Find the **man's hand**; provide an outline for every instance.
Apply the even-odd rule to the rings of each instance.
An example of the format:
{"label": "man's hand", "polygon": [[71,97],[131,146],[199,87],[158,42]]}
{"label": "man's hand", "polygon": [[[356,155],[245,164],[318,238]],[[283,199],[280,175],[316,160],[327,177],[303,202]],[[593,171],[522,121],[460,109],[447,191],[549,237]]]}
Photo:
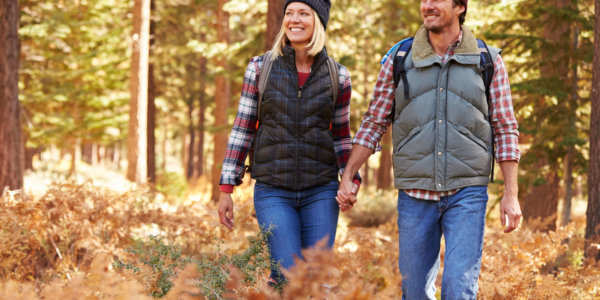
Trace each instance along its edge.
{"label": "man's hand", "polygon": [[346,212],[352,208],[356,201],[356,194],[358,190],[358,186],[350,181],[342,178],[339,187],[336,198],[342,212]]}
{"label": "man's hand", "polygon": [[500,215],[502,226],[506,228],[504,228],[504,233],[508,233],[512,231],[518,227],[520,223],[522,215],[520,205],[516,196],[509,196],[505,194],[502,198],[500,206]]}
{"label": "man's hand", "polygon": [[225,193],[221,192],[219,199],[218,211],[221,224],[225,225],[228,229],[232,229],[234,225],[233,218],[233,203],[232,198],[230,193]]}
{"label": "man's hand", "polygon": [[501,201],[500,208],[500,217],[502,225],[504,227],[504,233],[509,233],[518,227],[520,223],[522,214],[517,195],[518,195],[517,173],[518,165],[517,161],[502,161],[500,165],[503,175],[505,183],[504,188],[504,194]]}

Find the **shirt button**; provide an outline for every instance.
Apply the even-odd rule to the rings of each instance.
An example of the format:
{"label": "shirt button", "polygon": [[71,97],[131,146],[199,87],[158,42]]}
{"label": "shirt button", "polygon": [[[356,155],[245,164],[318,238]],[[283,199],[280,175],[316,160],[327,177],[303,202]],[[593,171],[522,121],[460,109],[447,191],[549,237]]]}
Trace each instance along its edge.
{"label": "shirt button", "polygon": [[442,152],[438,152],[438,156],[442,156]]}
{"label": "shirt button", "polygon": [[438,122],[440,124],[444,123],[442,122],[444,121],[440,119]]}

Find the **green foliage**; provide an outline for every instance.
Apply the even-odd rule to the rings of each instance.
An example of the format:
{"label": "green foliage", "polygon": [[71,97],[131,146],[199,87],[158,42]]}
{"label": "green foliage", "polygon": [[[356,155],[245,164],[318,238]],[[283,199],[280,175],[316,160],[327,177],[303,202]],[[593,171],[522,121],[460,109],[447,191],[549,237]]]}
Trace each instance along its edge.
{"label": "green foliage", "polygon": [[[508,68],[511,81],[515,114],[518,120],[522,139],[530,143],[530,148],[523,154],[520,166],[524,169],[525,186],[543,184],[547,171],[561,169],[567,153],[573,153],[573,172],[578,173],[586,170],[587,160],[586,155],[588,146],[586,129],[589,125],[589,104],[592,56],[593,52],[591,40],[593,29],[593,0],[557,0],[553,1],[531,0],[520,0],[495,5],[494,9],[504,17],[484,27],[486,37],[492,45],[496,43],[504,49],[503,57]],[[548,167],[540,169],[540,162]]]}
{"label": "green foliage", "polygon": [[128,45],[127,41],[128,27],[126,15],[129,8],[126,2],[110,0],[66,2],[62,1],[38,3],[39,1],[24,0],[20,2],[22,9],[20,35],[22,46],[22,55],[20,75],[20,100],[24,106],[27,124],[25,128],[28,146],[33,147],[53,144],[65,149],[74,146],[73,142],[65,142],[65,138],[90,140],[100,144],[109,145],[124,138],[126,129],[128,92],[127,87],[128,64],[127,55]]}
{"label": "green foliage", "polygon": [[165,296],[173,286],[173,280],[186,264],[192,263],[196,265],[201,274],[198,280],[198,285],[207,299],[220,299],[226,290],[225,286],[229,278],[231,267],[236,268],[243,274],[244,282],[249,286],[253,286],[257,281],[257,276],[270,269],[270,263],[266,241],[270,234],[270,230],[262,230],[254,236],[248,236],[249,246],[243,253],[230,255],[223,254],[219,247],[217,254],[207,254],[196,256],[184,256],[180,248],[171,244],[165,244],[160,237],[150,236],[149,241],[135,241],[134,246],[127,250],[135,257],[136,261],[132,263],[126,263],[119,260],[114,261],[113,266],[120,270],[130,270],[136,273],[143,272],[143,267],[149,267],[158,277],[150,294],[157,298]]}
{"label": "green foliage", "polygon": [[198,267],[202,274],[199,280],[199,285],[206,297],[210,299],[219,299],[225,291],[225,285],[229,276],[229,266],[233,266],[241,271],[244,277],[244,282],[252,286],[256,283],[257,275],[266,270],[269,270],[271,266],[267,246],[267,239],[270,234],[270,230],[260,230],[257,235],[248,237],[249,247],[243,253],[230,256],[224,255],[220,255],[215,258],[205,257],[197,261]]}
{"label": "green foliage", "polygon": [[[127,251],[136,256],[141,264],[148,266],[159,275],[154,290],[151,291],[151,295],[157,298],[165,296],[173,286],[172,280],[178,270],[180,270],[188,263],[192,261],[190,258],[182,256],[181,249],[172,245],[164,244],[160,238],[156,236],[150,236],[149,242],[140,241],[136,241],[134,246]],[[113,263],[114,268],[130,270],[134,272],[139,272],[142,270],[135,264],[130,264],[121,262],[117,260]]]}

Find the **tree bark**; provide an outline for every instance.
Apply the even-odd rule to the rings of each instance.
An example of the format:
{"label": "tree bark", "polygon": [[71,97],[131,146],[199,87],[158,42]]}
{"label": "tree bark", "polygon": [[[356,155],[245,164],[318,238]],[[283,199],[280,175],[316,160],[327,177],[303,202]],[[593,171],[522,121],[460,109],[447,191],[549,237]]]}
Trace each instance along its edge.
{"label": "tree bark", "polygon": [[133,10],[133,24],[134,28],[133,35],[130,91],[131,95],[130,106],[130,114],[128,140],[128,163],[127,178],[140,184],[147,182],[147,147],[148,85],[149,48],[150,16],[150,0],[135,0]]}
{"label": "tree bark", "polygon": [[194,107],[194,103],[193,98],[187,100],[188,118],[188,129],[189,141],[187,151],[186,175],[186,180],[190,180],[192,177],[194,169],[194,158],[195,136],[194,121],[193,117]]}
{"label": "tree bark", "polygon": [[[196,169],[196,177],[204,176],[204,143],[205,125],[206,103],[206,85],[207,63],[207,58],[203,56],[204,57],[200,57],[199,66],[199,95],[198,132],[197,154]],[[206,37],[204,34],[200,34],[200,42],[205,42]]]}
{"label": "tree bark", "polygon": [[[545,177],[546,183],[536,185],[532,184],[529,188],[529,192],[525,198],[526,200],[523,206],[523,215],[526,222],[530,222],[533,220],[539,219],[543,222],[541,227],[534,228],[543,231],[552,231],[556,230],[556,225],[559,195],[559,187],[560,179],[556,171],[551,169]],[[546,160],[542,159],[537,164],[539,171],[548,164]]]}
{"label": "tree bark", "polygon": [[5,0],[0,2],[0,195],[6,186],[10,189],[20,189],[23,185],[22,150],[22,136],[20,122],[20,104],[18,98],[18,78],[20,47],[18,34],[19,20],[19,6],[17,0]]}
{"label": "tree bark", "polygon": [[[576,151],[573,145],[569,145],[568,148],[564,163],[565,167],[564,183],[565,189],[565,193],[563,203],[562,218],[561,225],[566,226],[570,222],[570,218],[572,206],[573,192],[573,156],[575,151]],[[570,111],[579,106],[579,97],[578,93],[579,89],[578,84],[577,64],[572,63],[571,70],[571,92],[572,102],[567,104]],[[576,53],[579,47],[578,39],[579,39],[580,30],[576,28],[573,33],[573,53]],[[575,116],[573,115],[569,120],[569,124],[573,129],[576,125]]]}
{"label": "tree bark", "polygon": [[286,1],[280,0],[268,0],[267,23],[267,27],[265,37],[265,43],[264,47],[265,51],[270,50],[273,46],[275,39],[281,28],[283,17],[283,8]]}
{"label": "tree bark", "polygon": [[[217,67],[223,70],[216,76],[215,81],[216,88],[215,97],[215,143],[213,157],[213,162],[211,174],[212,188],[212,200],[217,202],[220,193],[219,186],[220,172],[225,153],[227,140],[227,116],[226,112],[229,105],[230,97],[230,84],[225,75],[229,74],[229,65],[226,57],[221,57],[217,59]],[[219,0],[217,12],[217,42],[228,44],[229,40],[229,14],[222,8],[229,0]]]}
{"label": "tree bark", "polygon": [[[561,166],[554,162],[559,160],[542,153],[535,164],[535,170],[542,170],[546,168],[550,169],[544,176],[545,183],[537,184],[532,183],[527,189],[523,209],[523,217],[528,221],[539,218],[544,221],[542,228],[536,228],[544,231],[555,230],[558,212],[559,188],[560,179],[556,170]],[[542,64],[540,70],[542,78],[553,78],[568,82],[569,76],[569,60],[564,58],[569,58],[566,54],[571,50],[568,46],[558,50],[553,47],[544,47],[540,50],[543,57],[555,59],[552,63]],[[549,14],[546,21],[547,25],[542,30],[542,37],[548,42],[553,45],[565,44],[569,45],[571,28],[559,22],[553,22]],[[548,0],[543,4],[550,8],[564,8],[570,5],[570,0]],[[568,110],[568,103],[571,99],[568,97],[559,101],[566,113],[571,114],[572,112]],[[533,144],[537,145],[545,143],[542,137],[536,135],[533,139]],[[540,107],[549,106],[548,102],[545,96],[540,96]],[[539,126],[544,126],[543,121],[540,121]]]}
{"label": "tree bark", "polygon": [[588,185],[588,190],[589,196],[586,214],[586,231],[585,236],[586,240],[585,255],[588,258],[594,258],[600,261],[600,0],[595,0],[595,7],[594,44],[592,86],[590,129],[589,137],[590,143]]}
{"label": "tree bark", "polygon": [[154,66],[150,59],[152,53],[152,49],[155,42],[155,32],[156,22],[151,18],[155,13],[155,0],[150,0],[150,26],[149,55],[148,78],[148,103],[147,126],[147,176],[150,183],[156,184],[156,140],[155,136],[156,122],[156,107],[155,102],[156,92],[154,76]]}
{"label": "tree bark", "polygon": [[569,151],[564,159],[564,179],[565,193],[563,203],[563,207],[561,221],[561,225],[564,226],[568,225],[570,221],[573,193],[573,178],[572,174],[573,170],[572,171],[573,157],[573,150],[569,149]]}
{"label": "tree bark", "polygon": [[378,171],[377,180],[377,189],[384,189],[389,187],[392,183],[392,149],[392,145],[391,130],[388,130],[384,135],[382,141],[382,150],[380,159],[380,163]]}

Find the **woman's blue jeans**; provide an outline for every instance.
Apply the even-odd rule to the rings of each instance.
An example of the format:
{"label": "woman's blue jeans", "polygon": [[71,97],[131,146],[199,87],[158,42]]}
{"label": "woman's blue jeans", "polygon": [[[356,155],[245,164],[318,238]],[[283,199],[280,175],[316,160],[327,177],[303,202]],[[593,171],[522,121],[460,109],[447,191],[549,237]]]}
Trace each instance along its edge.
{"label": "woman's blue jeans", "polygon": [[332,249],[334,243],[339,212],[339,206],[335,199],[338,188],[338,181],[333,181],[324,185],[299,191],[277,188],[261,182],[256,182],[254,192],[254,205],[259,226],[264,229],[271,228],[271,234],[268,238],[268,243],[272,264],[271,278],[280,283],[284,278],[277,265],[287,269],[294,265],[293,256],[302,258],[301,249],[313,246],[319,241],[327,237],[328,241],[327,246]]}
{"label": "woman's blue jeans", "polygon": [[438,201],[430,201],[413,198],[399,190],[398,205],[399,252],[399,267],[402,277],[402,299],[435,299],[435,281],[440,265],[440,246],[442,233],[445,241],[444,269],[441,292],[442,299],[476,299],[481,261],[485,223],[486,206],[488,198],[486,185],[462,188],[458,193],[451,196],[443,197]]}

